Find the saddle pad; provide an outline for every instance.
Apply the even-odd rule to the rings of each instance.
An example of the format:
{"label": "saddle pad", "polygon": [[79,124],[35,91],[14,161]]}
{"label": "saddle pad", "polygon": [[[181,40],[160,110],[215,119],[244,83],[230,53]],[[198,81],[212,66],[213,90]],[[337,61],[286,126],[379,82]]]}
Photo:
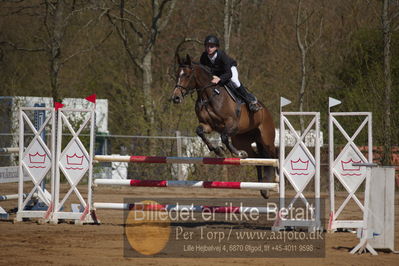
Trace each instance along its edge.
{"label": "saddle pad", "polygon": [[240,105],[244,103],[244,102],[238,95],[234,94],[232,90],[226,85],[224,85],[224,87],[230,96],[236,103]]}
{"label": "saddle pad", "polygon": [[227,92],[233,100],[234,101],[236,102],[236,116],[239,117],[240,117],[241,111],[241,105],[244,104],[243,100],[232,92],[232,90],[226,85],[224,85],[224,89],[225,88]]}

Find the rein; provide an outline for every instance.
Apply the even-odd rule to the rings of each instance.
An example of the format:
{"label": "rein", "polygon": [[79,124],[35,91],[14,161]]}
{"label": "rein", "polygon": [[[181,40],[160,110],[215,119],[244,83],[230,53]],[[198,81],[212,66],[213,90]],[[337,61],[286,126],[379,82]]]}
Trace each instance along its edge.
{"label": "rein", "polygon": [[190,88],[182,86],[182,85],[177,84],[176,83],[175,88],[181,88],[185,90],[185,93],[181,95],[184,97],[188,95],[189,94],[193,94],[195,90],[196,91],[200,91],[199,92],[210,87],[215,86],[217,85],[215,84],[210,84],[201,88],[197,89],[199,88]]}
{"label": "rein", "polygon": [[[183,95],[183,97],[184,97],[189,94],[191,94],[195,91],[200,92],[203,90],[213,86],[216,86],[216,84],[210,83],[210,84],[205,86],[201,88],[190,88],[177,84],[176,83],[175,88],[181,88],[185,90],[186,91]],[[200,67],[206,71],[208,71],[201,65],[199,65]],[[190,81],[193,78],[194,74],[193,73],[190,77]],[[192,66],[188,66],[191,68],[192,68]]]}
{"label": "rein", "polygon": [[[184,94],[183,92],[182,94],[183,99],[186,96],[190,94],[191,95],[196,91],[200,93],[204,90],[210,87],[215,87],[218,85],[208,82],[211,83],[200,88],[194,87],[196,88],[191,88],[183,86],[179,84],[175,84],[175,88],[180,88],[184,90]],[[214,91],[214,93],[207,99],[203,99],[201,96],[198,100],[200,110],[201,109],[209,104],[214,97],[220,94],[220,92],[216,87]],[[204,66],[200,64],[194,63],[194,64],[202,69],[202,70],[211,75],[211,72]],[[236,113],[237,117],[239,117],[240,111],[240,106],[238,102],[236,100]],[[186,65],[180,65],[180,68],[187,67],[193,70],[193,66],[192,64],[188,64]],[[195,74],[191,72],[190,78],[189,76],[190,82],[193,77],[195,78]],[[234,101],[234,97],[232,97]]]}

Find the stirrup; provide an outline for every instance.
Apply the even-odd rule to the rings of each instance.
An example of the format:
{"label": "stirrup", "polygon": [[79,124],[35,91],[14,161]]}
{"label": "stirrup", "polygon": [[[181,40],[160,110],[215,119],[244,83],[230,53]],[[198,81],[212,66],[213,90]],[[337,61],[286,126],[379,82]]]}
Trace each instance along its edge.
{"label": "stirrup", "polygon": [[259,102],[255,101],[254,102],[250,102],[249,105],[249,110],[252,112],[256,112],[260,110],[261,109],[263,108],[257,103]]}

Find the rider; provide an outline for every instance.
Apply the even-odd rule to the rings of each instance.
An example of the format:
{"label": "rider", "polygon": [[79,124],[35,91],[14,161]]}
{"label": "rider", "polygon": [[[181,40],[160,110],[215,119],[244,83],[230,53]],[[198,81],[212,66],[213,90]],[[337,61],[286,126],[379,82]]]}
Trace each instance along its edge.
{"label": "rider", "polygon": [[255,96],[246,89],[240,82],[238,78],[237,63],[234,59],[230,58],[225,52],[219,49],[219,41],[217,37],[212,35],[210,35],[205,38],[204,42],[205,50],[202,54],[200,60],[200,64],[207,66],[211,69],[211,73],[214,75],[211,82],[214,84],[218,84],[224,86],[230,81],[233,87],[244,100],[248,106],[250,111],[255,112],[261,109]]}

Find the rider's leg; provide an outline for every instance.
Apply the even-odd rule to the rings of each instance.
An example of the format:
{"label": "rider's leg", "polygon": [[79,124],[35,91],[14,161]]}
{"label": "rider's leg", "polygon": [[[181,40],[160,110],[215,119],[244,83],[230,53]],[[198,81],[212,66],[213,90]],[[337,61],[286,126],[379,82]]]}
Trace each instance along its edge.
{"label": "rider's leg", "polygon": [[261,109],[262,108],[258,103],[257,98],[251,93],[242,85],[240,87],[236,88],[236,89],[240,95],[244,98],[245,102],[247,103],[250,110],[250,111],[255,112]]}
{"label": "rider's leg", "polygon": [[232,76],[231,80],[235,86],[235,88],[237,88],[241,86],[241,84],[238,77],[238,71],[236,67],[234,66],[231,67]]}
{"label": "rider's leg", "polygon": [[258,103],[257,98],[244,87],[240,82],[238,78],[238,73],[237,69],[234,65],[233,67],[231,67],[232,76],[231,80],[232,82],[236,87],[237,92],[239,93],[247,104],[250,110],[250,111],[255,112],[261,109],[261,107]]}

